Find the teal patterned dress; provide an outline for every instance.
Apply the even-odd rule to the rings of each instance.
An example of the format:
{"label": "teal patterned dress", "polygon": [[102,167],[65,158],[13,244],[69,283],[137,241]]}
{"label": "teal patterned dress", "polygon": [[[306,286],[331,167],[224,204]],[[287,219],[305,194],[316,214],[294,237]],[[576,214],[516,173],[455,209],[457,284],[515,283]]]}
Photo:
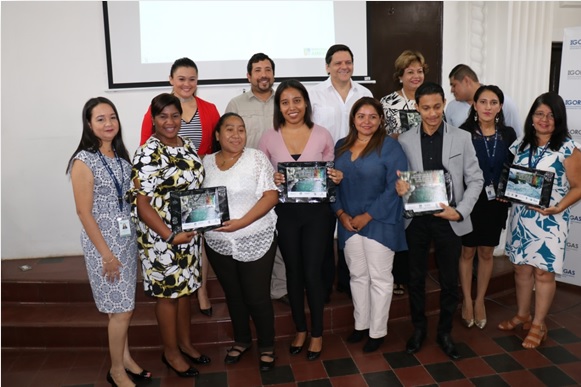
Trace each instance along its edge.
{"label": "teal patterned dress", "polygon": [[140,194],[150,197],[152,207],[171,230],[171,215],[169,210],[170,192],[188,190],[200,188],[204,178],[204,169],[193,143],[183,138],[184,147],[171,147],[165,145],[152,135],[136,152],[133,159],[132,180],[137,179],[140,184],[140,189],[132,188],[132,215],[136,223],[138,249],[142,264],[144,292],[151,296],[165,298],[176,298],[191,294],[200,287],[201,279],[201,243],[199,235],[195,236],[190,244],[172,245],[168,243],[138,217],[135,198]]}
{"label": "teal patterned dress", "polygon": [[[506,244],[506,252],[511,262],[518,265],[525,264],[533,266],[548,272],[562,274],[563,264],[565,256],[566,241],[569,231],[570,208],[565,210],[558,214],[545,216],[533,210],[528,209],[526,205],[517,204],[513,203]],[[564,160],[572,154],[576,146],[575,142],[568,137],[558,151],[547,149],[538,162],[536,169],[555,172],[555,178],[549,206],[556,206],[569,191],[569,183],[566,176],[564,165]],[[510,149],[515,156],[514,164],[528,167],[529,163],[530,151],[529,147],[519,153],[520,142],[515,142]],[[533,163],[537,161],[540,152],[537,150],[533,156]]]}

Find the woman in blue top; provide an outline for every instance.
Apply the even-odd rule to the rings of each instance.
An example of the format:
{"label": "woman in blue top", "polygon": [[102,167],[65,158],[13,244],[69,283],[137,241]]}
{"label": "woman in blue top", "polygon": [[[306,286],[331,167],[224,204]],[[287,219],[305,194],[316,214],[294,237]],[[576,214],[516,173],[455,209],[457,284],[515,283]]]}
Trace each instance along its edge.
{"label": "woman in blue top", "polygon": [[381,103],[373,98],[363,97],[354,104],[349,116],[349,134],[337,142],[335,150],[335,167],[343,172],[344,177],[337,191],[337,201],[331,205],[339,220],[338,236],[339,240],[339,248],[344,248],[346,259],[351,275],[350,284],[354,306],[355,329],[347,340],[351,342],[360,342],[368,333],[369,337],[363,348],[364,352],[371,352],[378,349],[387,333],[387,323],[393,290],[392,266],[395,251],[407,250],[404,227],[402,199],[396,193],[397,170],[407,170],[407,159],[399,143],[386,134],[384,114]]}
{"label": "woman in blue top", "polygon": [[[474,325],[483,330],[487,322],[484,301],[493,268],[493,250],[499,243],[501,231],[505,226],[508,213],[508,203],[496,200],[496,193],[500,177],[504,164],[512,162],[513,156],[508,149],[516,139],[516,134],[513,128],[505,126],[502,108],[504,101],[504,93],[495,85],[484,85],[478,88],[474,96],[474,104],[471,108],[468,118],[460,127],[471,133],[474,146],[480,167],[483,172],[485,184],[471,214],[473,229],[472,233],[462,236],[462,254],[459,265],[460,280],[463,294],[462,319],[465,326],[470,329]],[[473,262],[476,251],[478,252],[477,287],[476,297],[473,305],[472,298],[472,280]]]}

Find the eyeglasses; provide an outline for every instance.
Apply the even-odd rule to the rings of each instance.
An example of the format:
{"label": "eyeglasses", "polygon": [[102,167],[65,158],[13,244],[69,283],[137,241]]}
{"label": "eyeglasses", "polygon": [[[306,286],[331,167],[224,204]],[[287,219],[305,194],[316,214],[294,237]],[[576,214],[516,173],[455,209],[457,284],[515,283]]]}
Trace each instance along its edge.
{"label": "eyeglasses", "polygon": [[534,113],[533,116],[539,120],[546,119],[549,121],[554,121],[554,116],[552,113],[548,113],[546,114],[542,112],[539,111]]}

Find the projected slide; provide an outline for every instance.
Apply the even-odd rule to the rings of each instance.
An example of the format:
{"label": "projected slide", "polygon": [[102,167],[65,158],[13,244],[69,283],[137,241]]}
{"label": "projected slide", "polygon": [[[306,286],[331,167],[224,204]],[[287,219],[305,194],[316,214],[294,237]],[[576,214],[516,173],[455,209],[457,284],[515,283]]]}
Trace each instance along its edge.
{"label": "projected slide", "polygon": [[[324,58],[327,49],[335,42],[334,7],[332,1],[310,1],[306,4],[309,8],[297,7],[297,1],[196,1],[192,2],[172,1],[143,1],[139,3],[140,17],[141,57],[142,63],[168,63],[180,57],[187,56],[201,62],[208,61],[247,60],[250,52],[259,52],[268,50],[268,55],[274,58],[288,59],[295,58]],[[175,37],[191,37],[191,43],[185,47],[182,40]],[[176,15],[181,15],[182,20],[192,19],[192,23],[179,21]]]}
{"label": "projected slide", "polygon": [[113,1],[103,2],[110,88],[121,88],[159,86],[167,84],[170,66],[177,58],[188,57],[196,62],[199,70],[199,84],[246,83],[246,67],[248,59],[257,52],[264,52],[276,62],[276,79],[295,78],[303,80],[321,81],[327,78],[324,57],[329,47],[337,43],[347,44],[355,54],[354,78],[365,78],[367,74],[367,52],[366,3],[362,1],[227,1],[216,0],[212,1]]}

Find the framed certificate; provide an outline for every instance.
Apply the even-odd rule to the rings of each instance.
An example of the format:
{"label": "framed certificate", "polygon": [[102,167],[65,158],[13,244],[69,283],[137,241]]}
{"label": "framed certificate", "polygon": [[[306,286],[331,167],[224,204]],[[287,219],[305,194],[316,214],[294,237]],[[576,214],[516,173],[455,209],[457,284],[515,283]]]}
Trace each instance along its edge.
{"label": "framed certificate", "polygon": [[421,122],[421,117],[419,113],[415,110],[399,110],[399,115],[401,126],[401,134],[407,131],[413,127],[419,125]]}
{"label": "framed certificate", "polygon": [[335,193],[336,187],[334,183],[327,174],[327,168],[333,168],[334,164],[332,161],[326,162],[284,162],[278,163],[278,171],[284,175],[286,181],[279,188],[279,202],[284,203],[310,203],[333,202],[336,200]]}
{"label": "framed certificate", "polygon": [[229,214],[227,194],[227,189],[223,186],[183,191],[170,193],[170,209],[172,230],[176,232],[194,230],[202,232],[220,227],[224,221],[229,220]]}
{"label": "framed certificate", "polygon": [[404,216],[408,218],[436,213],[444,211],[440,206],[440,202],[449,205],[445,174],[443,170],[433,170],[431,171],[405,171],[401,172],[400,178],[410,184],[410,188],[406,194],[402,197],[404,205]]}
{"label": "framed certificate", "polygon": [[498,187],[498,197],[510,201],[535,207],[544,208],[549,207],[554,178],[553,172],[539,170],[522,166],[505,164],[500,179]]}

